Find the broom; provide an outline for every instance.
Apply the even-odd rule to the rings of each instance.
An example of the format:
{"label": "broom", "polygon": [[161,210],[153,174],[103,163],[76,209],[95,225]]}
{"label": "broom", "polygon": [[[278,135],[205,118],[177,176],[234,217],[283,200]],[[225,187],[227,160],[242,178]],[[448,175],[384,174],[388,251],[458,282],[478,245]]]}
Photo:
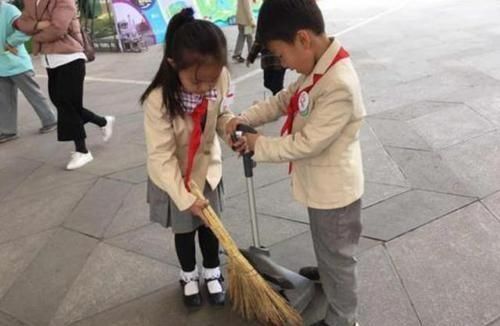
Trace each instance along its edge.
{"label": "broom", "polygon": [[[282,296],[273,289],[253,267],[242,254],[234,241],[229,234],[212,208],[209,206],[202,211],[205,221],[214,233],[225,250],[229,258],[228,267],[229,284],[228,289],[229,296],[232,302],[233,309],[246,319],[255,319],[265,325],[281,326],[285,325],[292,326],[296,326],[303,325],[302,317]],[[191,180],[190,185],[191,192],[200,199],[206,200],[196,183]]]}

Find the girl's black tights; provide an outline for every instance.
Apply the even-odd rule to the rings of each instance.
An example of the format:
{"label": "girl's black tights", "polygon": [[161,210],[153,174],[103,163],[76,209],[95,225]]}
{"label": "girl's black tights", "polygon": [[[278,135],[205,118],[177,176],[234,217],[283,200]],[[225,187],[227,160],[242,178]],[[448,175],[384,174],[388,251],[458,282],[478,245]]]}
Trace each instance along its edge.
{"label": "girl's black tights", "polygon": [[175,244],[177,255],[183,271],[190,272],[194,270],[196,265],[195,236],[198,231],[198,239],[203,258],[203,266],[206,268],[214,268],[220,266],[219,255],[219,244],[218,240],[210,229],[205,226],[200,226],[197,230],[187,233],[181,233],[175,234]]}

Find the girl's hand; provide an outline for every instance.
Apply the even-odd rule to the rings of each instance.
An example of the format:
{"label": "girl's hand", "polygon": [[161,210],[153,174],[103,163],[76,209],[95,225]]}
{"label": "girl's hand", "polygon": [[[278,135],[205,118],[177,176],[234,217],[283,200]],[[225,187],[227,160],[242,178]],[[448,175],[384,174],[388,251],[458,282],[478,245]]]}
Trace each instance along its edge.
{"label": "girl's hand", "polygon": [[207,224],[202,213],[202,210],[207,207],[208,207],[209,203],[207,200],[197,199],[196,200],[193,204],[189,209],[192,215],[196,216],[203,220],[205,224]]}

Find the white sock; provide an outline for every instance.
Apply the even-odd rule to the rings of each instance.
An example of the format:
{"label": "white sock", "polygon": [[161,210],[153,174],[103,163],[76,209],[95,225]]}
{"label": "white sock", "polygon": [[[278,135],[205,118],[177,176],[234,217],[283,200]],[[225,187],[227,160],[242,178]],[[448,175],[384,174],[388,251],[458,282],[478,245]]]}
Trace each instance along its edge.
{"label": "white sock", "polygon": [[220,267],[212,268],[207,268],[203,267],[203,278],[205,279],[218,278],[221,276],[221,272]]}

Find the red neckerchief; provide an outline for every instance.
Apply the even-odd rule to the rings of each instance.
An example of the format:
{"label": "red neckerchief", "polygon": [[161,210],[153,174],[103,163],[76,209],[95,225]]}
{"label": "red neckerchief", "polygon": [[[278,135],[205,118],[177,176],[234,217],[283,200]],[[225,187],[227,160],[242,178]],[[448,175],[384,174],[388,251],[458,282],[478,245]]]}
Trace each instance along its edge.
{"label": "red neckerchief", "polygon": [[[349,57],[348,53],[345,49],[341,47],[336,55],[332,61],[323,74],[313,74],[313,83],[309,86],[301,90],[300,87],[291,98],[289,104],[287,108],[287,117],[285,122],[281,130],[281,136],[291,134],[293,125],[294,118],[299,110],[299,103],[298,105],[300,95],[304,92],[309,93],[311,89],[315,86],[328,70],[336,64],[340,60]],[[290,162],[289,169],[290,174],[292,169],[292,165]]]}
{"label": "red neckerchief", "polygon": [[199,147],[201,142],[202,128],[202,119],[207,115],[208,102],[208,98],[203,98],[203,100],[198,104],[194,110],[190,115],[192,119],[193,123],[193,128],[190,139],[189,143],[188,154],[188,160],[187,167],[185,172],[184,179],[186,189],[190,190],[189,183],[194,162],[194,158]]}

